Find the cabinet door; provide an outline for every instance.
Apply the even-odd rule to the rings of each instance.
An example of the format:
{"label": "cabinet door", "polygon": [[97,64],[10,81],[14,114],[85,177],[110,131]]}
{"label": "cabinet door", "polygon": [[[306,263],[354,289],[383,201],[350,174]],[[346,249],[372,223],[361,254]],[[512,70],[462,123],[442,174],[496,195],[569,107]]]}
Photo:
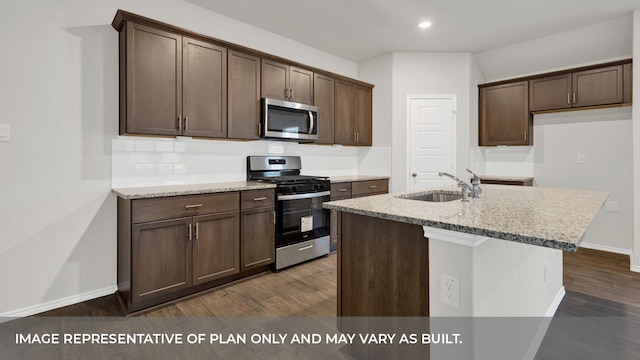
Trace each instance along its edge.
{"label": "cabinet door", "polygon": [[529,111],[535,111],[571,108],[571,89],[572,83],[570,74],[565,75],[553,76],[529,81]]}
{"label": "cabinet door", "polygon": [[259,126],[260,122],[260,58],[235,51],[230,50],[228,68],[229,85],[227,93],[229,97],[228,112],[229,110],[227,123],[228,129],[227,137],[234,139],[243,139],[254,140],[260,138]]}
{"label": "cabinet door", "polygon": [[193,248],[193,281],[196,285],[238,273],[240,269],[239,217],[238,211],[218,214],[199,216],[193,218],[194,223]]}
{"label": "cabinet door", "polygon": [[360,86],[356,86],[355,90],[354,117],[354,128],[356,135],[356,144],[360,146],[372,146],[372,89]]}
{"label": "cabinet door", "polygon": [[183,61],[183,135],[203,137],[227,137],[227,49],[208,43],[187,38],[184,38]]}
{"label": "cabinet door", "polygon": [[528,105],[528,81],[519,82],[480,88],[480,94],[479,99],[480,103],[479,128],[479,145],[484,146],[507,145],[531,145],[531,120]]}
{"label": "cabinet door", "polygon": [[313,104],[314,96],[314,73],[311,71],[291,66],[289,69],[289,82],[290,94],[289,101],[308,104]]}
{"label": "cabinet door", "polygon": [[120,133],[167,135],[180,135],[178,120],[182,113],[182,37],[178,35],[137,24],[127,23],[126,34],[126,53],[124,83],[121,78],[121,86],[126,87],[126,103],[120,105],[126,107],[126,132],[121,126]]}
{"label": "cabinet door", "polygon": [[352,83],[336,80],[335,83],[335,106],[334,141],[336,144],[351,145],[355,144],[355,132],[353,127],[354,115],[354,109],[355,87]]}
{"label": "cabinet door", "polygon": [[176,219],[139,224],[132,226],[132,233],[131,264],[132,268],[131,279],[132,302],[142,301],[187,288],[192,284],[191,258],[191,218]]}
{"label": "cabinet door", "polygon": [[315,143],[333,144],[334,140],[334,79],[325,75],[315,74],[314,77],[314,105],[318,107],[318,139]]}
{"label": "cabinet door", "polygon": [[260,58],[239,52],[229,50],[228,58],[228,138],[241,139],[259,139],[260,103],[260,86],[261,82],[260,69]]}
{"label": "cabinet door", "polygon": [[574,94],[573,103],[573,107],[591,106],[598,105],[622,103],[623,99],[623,65],[615,66],[573,73],[573,88]]}
{"label": "cabinet door", "polygon": [[275,239],[274,208],[270,207],[242,211],[241,227],[242,271],[265,265],[272,264],[275,260]]}
{"label": "cabinet door", "polygon": [[270,60],[262,59],[262,69],[261,77],[262,75],[261,92],[263,98],[271,98],[283,100],[289,100],[289,66],[287,65],[276,62]]}

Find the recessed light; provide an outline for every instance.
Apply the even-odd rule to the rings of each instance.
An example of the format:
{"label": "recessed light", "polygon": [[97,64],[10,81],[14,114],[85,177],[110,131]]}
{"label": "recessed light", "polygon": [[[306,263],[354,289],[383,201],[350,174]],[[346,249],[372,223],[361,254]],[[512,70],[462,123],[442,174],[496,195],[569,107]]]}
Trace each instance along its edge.
{"label": "recessed light", "polygon": [[432,25],[431,22],[427,21],[423,21],[421,22],[420,22],[418,26],[421,28],[427,28],[431,26]]}

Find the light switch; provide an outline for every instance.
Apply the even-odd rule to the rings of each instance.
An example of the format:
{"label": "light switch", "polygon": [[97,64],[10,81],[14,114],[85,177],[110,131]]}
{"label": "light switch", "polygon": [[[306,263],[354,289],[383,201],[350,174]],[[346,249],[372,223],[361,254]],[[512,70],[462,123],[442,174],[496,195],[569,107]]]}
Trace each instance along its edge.
{"label": "light switch", "polygon": [[10,125],[8,124],[0,124],[0,141],[3,142],[9,142],[10,140]]}
{"label": "light switch", "polygon": [[586,155],[582,153],[579,153],[577,157],[577,163],[580,164],[586,164]]}

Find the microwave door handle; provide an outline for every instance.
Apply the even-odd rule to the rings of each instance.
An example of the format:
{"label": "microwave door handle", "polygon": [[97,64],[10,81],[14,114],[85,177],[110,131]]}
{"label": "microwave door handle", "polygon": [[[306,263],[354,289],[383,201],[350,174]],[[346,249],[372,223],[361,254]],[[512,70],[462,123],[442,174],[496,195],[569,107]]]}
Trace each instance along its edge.
{"label": "microwave door handle", "polygon": [[315,124],[315,120],[312,111],[308,111],[310,119],[310,125],[308,134],[312,134]]}

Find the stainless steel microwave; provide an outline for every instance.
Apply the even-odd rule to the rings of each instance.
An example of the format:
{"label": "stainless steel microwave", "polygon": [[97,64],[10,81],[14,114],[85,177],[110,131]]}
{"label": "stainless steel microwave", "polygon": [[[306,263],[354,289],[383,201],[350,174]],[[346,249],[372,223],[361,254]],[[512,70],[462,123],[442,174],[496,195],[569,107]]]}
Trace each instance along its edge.
{"label": "stainless steel microwave", "polygon": [[268,98],[262,98],[262,116],[261,137],[292,140],[318,140],[317,119],[318,107],[305,104],[291,102]]}

